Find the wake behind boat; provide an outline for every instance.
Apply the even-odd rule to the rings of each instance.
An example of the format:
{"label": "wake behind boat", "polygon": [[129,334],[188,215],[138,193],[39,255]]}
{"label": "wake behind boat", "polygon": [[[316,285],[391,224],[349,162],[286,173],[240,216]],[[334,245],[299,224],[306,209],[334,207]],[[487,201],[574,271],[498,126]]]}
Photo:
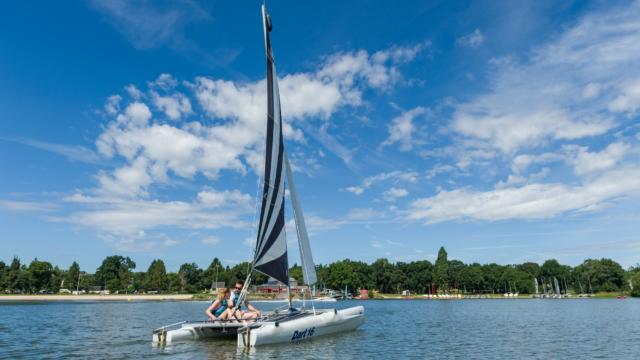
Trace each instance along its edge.
{"label": "wake behind boat", "polygon": [[[290,291],[289,283],[287,243],[285,231],[285,178],[286,178],[293,210],[303,273],[304,283],[310,286],[318,282],[303,214],[295,185],[292,171],[285,152],[283,134],[279,91],[274,59],[270,41],[271,20],[263,3],[262,15],[267,67],[267,121],[264,184],[255,251],[251,267],[239,296],[232,309],[234,314],[245,301],[253,271],[258,271],[287,285],[288,295]],[[314,300],[310,299],[311,309],[293,307],[291,300],[285,302],[289,305],[282,311],[275,311],[267,313],[255,320],[247,321],[236,320],[226,321],[182,322],[155,329],[153,335],[153,341],[157,344],[168,344],[181,341],[237,336],[238,347],[247,347],[279,343],[290,343],[344,331],[354,330],[364,323],[364,306],[357,306],[339,310],[335,309],[315,309]]]}

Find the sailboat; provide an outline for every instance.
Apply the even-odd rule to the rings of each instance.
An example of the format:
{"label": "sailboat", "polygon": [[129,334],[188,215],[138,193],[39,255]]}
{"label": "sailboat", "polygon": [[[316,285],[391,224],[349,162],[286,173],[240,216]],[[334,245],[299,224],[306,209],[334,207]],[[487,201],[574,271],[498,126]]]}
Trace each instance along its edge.
{"label": "sailboat", "polygon": [[[267,67],[267,122],[264,183],[255,250],[251,267],[234,309],[234,313],[246,300],[247,293],[254,271],[262,273],[286,284],[289,293],[288,255],[285,228],[285,177],[289,190],[289,195],[292,205],[305,284],[311,286],[317,282],[316,273],[303,214],[294,181],[293,173],[285,152],[282,125],[280,97],[273,54],[271,46],[270,35],[272,24],[265,5],[262,4],[262,15]],[[154,330],[153,341],[158,344],[168,344],[180,341],[232,336],[237,336],[238,347],[251,347],[268,344],[296,342],[339,332],[354,330],[364,323],[364,306],[356,306],[344,309],[315,309],[312,299],[311,309],[301,308],[294,308],[289,295],[288,309],[267,313],[255,321],[201,321],[176,323]]]}

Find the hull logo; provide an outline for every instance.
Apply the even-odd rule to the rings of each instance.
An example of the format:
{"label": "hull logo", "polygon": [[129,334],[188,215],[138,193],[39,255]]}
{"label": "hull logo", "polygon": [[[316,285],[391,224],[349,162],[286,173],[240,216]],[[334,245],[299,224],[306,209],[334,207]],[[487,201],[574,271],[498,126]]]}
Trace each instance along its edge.
{"label": "hull logo", "polygon": [[307,328],[303,330],[299,331],[298,330],[294,331],[291,341],[301,340],[305,338],[312,337],[315,331],[315,327],[310,327],[312,328]]}

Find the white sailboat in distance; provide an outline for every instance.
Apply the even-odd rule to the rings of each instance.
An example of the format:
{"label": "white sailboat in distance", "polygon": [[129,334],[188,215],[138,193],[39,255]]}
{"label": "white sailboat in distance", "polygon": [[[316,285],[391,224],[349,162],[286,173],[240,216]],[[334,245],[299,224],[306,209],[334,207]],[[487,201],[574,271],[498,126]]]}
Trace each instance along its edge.
{"label": "white sailboat in distance", "polygon": [[[271,20],[263,3],[262,13],[267,69],[267,122],[264,183],[255,251],[251,267],[235,308],[245,301],[248,288],[251,282],[253,271],[257,271],[273,278],[289,286],[287,242],[285,232],[285,176],[287,181],[296,227],[303,273],[304,283],[310,286],[316,283],[316,273],[303,215],[294,181],[293,174],[286,155],[283,136],[280,100],[275,64],[270,40]],[[266,313],[255,321],[185,321],[165,326],[153,331],[153,342],[159,344],[168,344],[176,342],[230,336],[237,336],[238,347],[250,347],[268,344],[296,342],[325,335],[356,329],[364,323],[364,306],[356,306],[340,310],[334,309],[316,309],[311,300],[311,309],[293,307],[290,299],[287,309]]]}

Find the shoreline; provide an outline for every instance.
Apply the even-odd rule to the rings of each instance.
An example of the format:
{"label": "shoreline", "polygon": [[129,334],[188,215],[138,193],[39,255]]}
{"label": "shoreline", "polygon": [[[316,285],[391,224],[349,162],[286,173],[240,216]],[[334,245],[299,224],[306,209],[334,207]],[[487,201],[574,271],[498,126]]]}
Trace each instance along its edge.
{"label": "shoreline", "polygon": [[48,294],[46,295],[0,295],[0,302],[38,302],[42,301],[46,302],[57,301],[191,301],[195,297],[191,294],[163,294],[145,295],[133,294],[129,295],[125,294],[103,295],[96,294],[74,295],[62,295]]}
{"label": "shoreline", "polygon": [[[18,295],[0,294],[0,303],[8,303],[13,302],[18,303],[33,302],[88,301],[92,302],[109,301],[203,301],[209,301],[211,295],[205,296],[201,294],[112,294],[108,295],[92,294],[75,295],[63,294],[44,294]],[[532,299],[531,295],[523,295],[516,297],[490,296],[476,297],[477,296],[447,297],[430,297],[423,295],[416,295],[406,296],[391,294],[383,294],[363,301],[390,300],[484,300],[488,299],[503,300]],[[619,297],[630,298],[629,294],[619,293],[600,293],[590,297],[580,297],[574,296],[562,299],[615,299]],[[273,301],[276,299],[270,299],[263,297],[250,297],[249,300],[254,301]]]}

